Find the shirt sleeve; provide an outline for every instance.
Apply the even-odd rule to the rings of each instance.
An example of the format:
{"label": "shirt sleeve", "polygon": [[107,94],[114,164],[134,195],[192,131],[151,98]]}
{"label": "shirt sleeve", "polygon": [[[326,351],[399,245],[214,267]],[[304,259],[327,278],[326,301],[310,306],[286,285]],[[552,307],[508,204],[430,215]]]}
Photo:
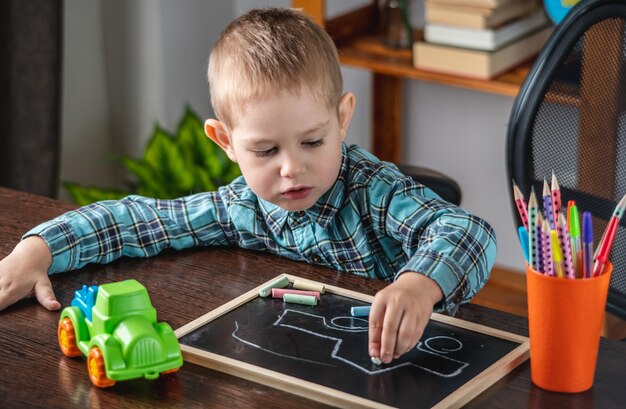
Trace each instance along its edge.
{"label": "shirt sleeve", "polygon": [[220,188],[220,192],[208,192],[173,200],[159,200],[133,195],[117,201],[102,201],[66,213],[34,228],[25,234],[24,238],[34,235],[42,237],[50,248],[53,261],[48,273],[53,273],[77,269],[89,263],[108,263],[123,256],[136,257],[148,257],[154,255],[167,248],[181,249],[202,245],[226,245],[231,243],[236,233],[230,226],[227,208],[227,191]]}
{"label": "shirt sleeve", "polygon": [[398,271],[395,278],[407,271],[422,273],[435,281],[443,291],[444,299],[434,307],[436,311],[446,311],[453,316],[460,304],[469,301],[482,287],[488,278],[496,256],[496,243],[495,232],[484,220],[440,199],[431,191],[411,181],[401,180],[395,182],[390,196],[379,195],[380,200],[388,202],[380,207],[387,210],[381,216],[381,222],[386,230],[386,234],[399,241],[408,260],[402,269]]}

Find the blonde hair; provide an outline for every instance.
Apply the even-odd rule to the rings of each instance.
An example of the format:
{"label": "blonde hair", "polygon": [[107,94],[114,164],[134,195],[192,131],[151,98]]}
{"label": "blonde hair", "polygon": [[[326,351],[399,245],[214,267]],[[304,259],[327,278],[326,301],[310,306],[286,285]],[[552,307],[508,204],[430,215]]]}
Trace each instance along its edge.
{"label": "blonde hair", "polygon": [[336,47],[332,40],[322,28],[298,11],[285,8],[254,9],[229,24],[219,37],[209,57],[208,74],[211,102],[216,115],[228,127],[234,127],[237,117],[245,112],[247,104],[257,98],[286,91],[292,93],[309,92],[332,109],[336,108],[342,91],[343,85]]}

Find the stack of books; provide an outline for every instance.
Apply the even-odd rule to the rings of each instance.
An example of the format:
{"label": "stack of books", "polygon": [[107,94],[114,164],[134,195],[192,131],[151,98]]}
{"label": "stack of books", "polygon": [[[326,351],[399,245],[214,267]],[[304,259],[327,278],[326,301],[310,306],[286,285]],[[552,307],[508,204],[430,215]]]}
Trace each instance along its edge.
{"label": "stack of books", "polygon": [[483,79],[490,79],[532,57],[540,51],[553,29],[538,0],[425,0],[425,17],[424,40],[415,42],[413,48],[413,63],[415,68]]}

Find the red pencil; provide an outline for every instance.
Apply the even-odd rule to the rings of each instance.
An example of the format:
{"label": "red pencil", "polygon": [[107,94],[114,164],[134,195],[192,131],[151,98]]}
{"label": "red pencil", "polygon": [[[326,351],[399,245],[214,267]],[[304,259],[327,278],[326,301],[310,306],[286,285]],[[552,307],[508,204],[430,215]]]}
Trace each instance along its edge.
{"label": "red pencil", "polygon": [[519,188],[516,184],[514,180],[512,181],[513,185],[514,195],[516,205],[521,219],[523,224],[527,231],[529,230],[528,214],[524,196]]}
{"label": "red pencil", "polygon": [[608,260],[609,256],[616,234],[619,221],[619,217],[612,217],[606,229],[603,239],[599,245],[599,249],[596,258],[593,270],[593,277],[600,275],[605,265]]}
{"label": "red pencil", "polygon": [[552,176],[551,184],[552,202],[552,208],[554,220],[555,228],[558,223],[559,219],[559,215],[561,214],[561,197],[560,188],[556,177],[553,171]]}
{"label": "red pencil", "polygon": [[608,260],[615,237],[616,236],[617,228],[626,209],[626,194],[620,201],[616,207],[610,220],[608,225],[605,230],[596,252],[595,258],[595,262],[593,270],[593,276],[600,275],[604,268],[604,265]]}

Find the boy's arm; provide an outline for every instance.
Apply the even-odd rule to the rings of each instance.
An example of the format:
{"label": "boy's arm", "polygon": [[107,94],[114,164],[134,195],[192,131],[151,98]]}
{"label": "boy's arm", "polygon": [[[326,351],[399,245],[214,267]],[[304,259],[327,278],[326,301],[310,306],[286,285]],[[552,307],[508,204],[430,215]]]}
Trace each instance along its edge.
{"label": "boy's arm", "polygon": [[227,213],[224,202],[217,192],[209,192],[172,200],[159,200],[136,196],[130,196],[118,201],[105,201],[82,207],[36,227],[27,233],[24,237],[39,236],[46,242],[52,254],[52,262],[48,272],[52,273],[77,269],[89,263],[108,263],[122,256],[139,257],[150,257],[169,247],[180,249],[201,245],[221,245],[229,243],[229,237],[233,232],[229,230]]}
{"label": "boy's arm", "polygon": [[396,183],[391,195],[373,195],[373,201],[377,200],[386,211],[380,214],[379,225],[384,226],[384,234],[393,238],[401,244],[408,261],[395,277],[395,281],[406,272],[418,272],[435,281],[443,292],[443,299],[435,306],[435,310],[448,312],[454,314],[459,304],[469,301],[487,280],[496,257],[496,244],[494,231],[485,221],[456,206],[440,200],[435,194],[419,185],[412,186],[401,182]]}
{"label": "boy's arm", "polygon": [[487,223],[457,207],[442,201],[428,190],[421,187],[400,182],[399,188],[389,195],[372,196],[374,202],[381,205],[375,208],[384,209],[380,214],[377,225],[382,227],[382,234],[392,237],[400,243],[408,259],[404,267],[396,274],[394,282],[375,296],[369,318],[369,354],[387,363],[412,349],[420,339],[434,309],[446,310],[453,315],[460,303],[468,301],[484,284],[495,259],[495,234]]}
{"label": "boy's arm", "polygon": [[49,248],[41,238],[34,236],[21,241],[8,256],[0,261],[0,311],[30,294],[34,293],[40,304],[50,310],[60,309],[60,304],[56,299],[47,272],[52,260]]}

